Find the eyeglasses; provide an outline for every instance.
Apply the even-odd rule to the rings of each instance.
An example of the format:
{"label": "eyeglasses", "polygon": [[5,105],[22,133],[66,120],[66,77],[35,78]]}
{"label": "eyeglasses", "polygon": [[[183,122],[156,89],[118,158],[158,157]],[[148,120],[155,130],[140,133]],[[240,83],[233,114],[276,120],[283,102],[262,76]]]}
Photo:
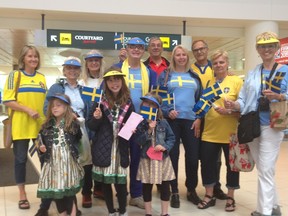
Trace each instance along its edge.
{"label": "eyeglasses", "polygon": [[256,46],[258,47],[256,48],[264,50],[265,49],[275,49],[276,48],[276,44],[261,44]]}
{"label": "eyeglasses", "polygon": [[201,47],[197,49],[195,49],[191,50],[196,53],[200,51],[200,52],[204,52],[207,48],[208,47]]}
{"label": "eyeglasses", "polygon": [[144,48],[144,46],[142,45],[141,45],[132,44],[128,45],[128,48],[132,49],[135,50],[133,49],[143,50]]}

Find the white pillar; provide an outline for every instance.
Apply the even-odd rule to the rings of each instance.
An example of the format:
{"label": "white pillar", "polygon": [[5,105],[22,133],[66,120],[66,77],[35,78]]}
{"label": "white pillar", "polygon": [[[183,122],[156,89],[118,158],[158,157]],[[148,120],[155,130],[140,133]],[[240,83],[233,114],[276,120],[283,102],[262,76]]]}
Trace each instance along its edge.
{"label": "white pillar", "polygon": [[256,36],[261,33],[264,32],[271,31],[277,34],[279,33],[278,23],[273,21],[265,21],[261,22],[255,23],[254,24],[247,26],[246,25],[245,32],[245,70],[244,68],[245,73],[254,68],[257,64],[261,63],[261,59],[258,54],[255,47],[256,43]]}

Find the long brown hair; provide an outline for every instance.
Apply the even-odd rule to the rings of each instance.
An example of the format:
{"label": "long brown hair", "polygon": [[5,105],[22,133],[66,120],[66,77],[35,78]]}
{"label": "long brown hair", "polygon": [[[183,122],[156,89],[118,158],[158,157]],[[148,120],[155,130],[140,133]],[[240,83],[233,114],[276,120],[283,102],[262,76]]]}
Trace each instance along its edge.
{"label": "long brown hair", "polygon": [[51,98],[53,99],[49,100],[47,111],[47,117],[45,122],[43,125],[44,128],[51,120],[55,118],[53,114],[52,113],[52,106],[54,101],[57,100],[59,101],[66,106],[66,110],[63,117],[65,123],[64,126],[64,131],[71,132],[73,132],[72,123],[74,120],[74,114],[72,109],[70,105],[71,103],[70,99],[67,95],[63,94],[57,94],[55,95],[62,96],[70,103],[68,104],[66,103],[60,99],[56,98]]}
{"label": "long brown hair", "polygon": [[[108,102],[109,106],[109,108],[111,108],[116,104],[114,103],[121,105],[119,106],[125,105],[130,97],[130,91],[125,81],[124,76],[120,75],[118,77],[120,78],[122,82],[122,86],[116,98],[114,96],[110,89],[107,86],[107,79],[108,81],[109,77],[104,77],[104,93]],[[110,67],[105,73],[104,75],[110,71],[117,71],[122,72],[120,68],[114,67]]]}

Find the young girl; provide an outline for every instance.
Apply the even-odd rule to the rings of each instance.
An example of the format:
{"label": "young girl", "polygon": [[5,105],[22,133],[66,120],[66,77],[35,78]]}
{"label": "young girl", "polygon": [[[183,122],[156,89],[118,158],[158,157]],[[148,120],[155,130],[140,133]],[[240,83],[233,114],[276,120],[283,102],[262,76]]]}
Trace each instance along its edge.
{"label": "young girl", "polygon": [[[168,212],[168,208],[170,196],[170,190],[169,188],[171,180],[175,179],[175,176],[171,161],[169,156],[169,152],[173,146],[175,139],[174,134],[167,121],[163,118],[162,113],[160,109],[160,105],[162,101],[161,97],[157,95],[152,93],[148,93],[145,97],[141,97],[142,103],[141,105],[158,109],[157,114],[157,118],[155,121],[149,120],[145,120],[140,123],[137,128],[136,134],[136,138],[141,147],[141,157],[138,171],[137,176],[137,180],[141,180],[143,184],[143,197],[145,204],[145,208],[146,216],[151,216],[152,210],[151,202],[152,198],[152,189],[154,183],[160,185],[161,199],[161,216],[169,216]],[[152,148],[152,151],[158,152],[162,155],[160,160],[156,160],[152,157],[151,159],[148,155],[149,148]]]}
{"label": "young girl", "polygon": [[128,215],[126,211],[127,195],[127,168],[129,165],[129,145],[128,141],[118,136],[119,131],[134,109],[130,96],[129,90],[125,82],[124,77],[125,75],[119,70],[115,68],[111,68],[104,76],[104,94],[99,107],[99,103],[95,103],[92,108],[92,112],[87,123],[89,129],[95,132],[94,136],[92,138],[92,157],[93,165],[92,176],[94,180],[104,183],[102,189],[103,189],[104,197],[110,216],[116,216],[117,214],[113,204],[113,197],[111,184],[114,184],[116,189],[120,215],[124,216]]}
{"label": "young girl", "polygon": [[64,216],[68,215],[75,216],[76,214],[76,194],[81,190],[81,180],[83,179],[84,173],[83,169],[77,161],[78,155],[78,147],[81,136],[82,136],[80,128],[75,119],[73,113],[70,100],[68,96],[63,94],[57,94],[47,98],[49,102],[48,106],[46,123],[45,121],[40,132],[39,149],[41,155],[45,161],[41,173],[37,193],[37,197],[42,198],[52,198],[56,203],[57,209],[60,214]]}

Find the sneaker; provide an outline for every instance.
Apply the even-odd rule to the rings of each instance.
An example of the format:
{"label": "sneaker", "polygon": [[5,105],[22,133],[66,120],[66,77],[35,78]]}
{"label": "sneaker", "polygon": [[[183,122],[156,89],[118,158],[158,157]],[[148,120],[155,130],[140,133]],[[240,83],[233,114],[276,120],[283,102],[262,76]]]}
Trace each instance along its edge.
{"label": "sneaker", "polygon": [[170,200],[170,206],[173,208],[179,208],[180,206],[180,201],[179,194],[172,194]]}
{"label": "sneaker", "polygon": [[201,201],[201,200],[197,194],[196,191],[191,191],[193,192],[187,192],[187,200],[191,202],[195,205],[198,205]]}
{"label": "sneaker", "polygon": [[226,200],[227,199],[227,195],[223,192],[221,188],[216,188],[218,189],[214,188],[214,197],[216,197],[218,199],[222,200]]}
{"label": "sneaker", "polygon": [[94,187],[93,196],[94,198],[98,198],[104,200],[104,195],[102,190],[96,190]]}
{"label": "sneaker", "polygon": [[140,197],[132,198],[130,198],[129,203],[129,205],[139,207],[137,208],[145,209],[143,197],[141,195]]}
{"label": "sneaker", "polygon": [[279,205],[275,208],[273,208],[272,212],[272,216],[281,216],[282,215],[281,210]]}
{"label": "sneaker", "polygon": [[36,216],[48,216],[48,210],[41,208],[40,208],[35,215]]}
{"label": "sneaker", "polygon": [[82,198],[82,207],[85,208],[91,208],[92,206],[92,202],[91,195],[83,195]]}
{"label": "sneaker", "polygon": [[259,212],[255,211],[254,210],[251,214],[251,216],[270,216],[268,215],[264,215]]}

